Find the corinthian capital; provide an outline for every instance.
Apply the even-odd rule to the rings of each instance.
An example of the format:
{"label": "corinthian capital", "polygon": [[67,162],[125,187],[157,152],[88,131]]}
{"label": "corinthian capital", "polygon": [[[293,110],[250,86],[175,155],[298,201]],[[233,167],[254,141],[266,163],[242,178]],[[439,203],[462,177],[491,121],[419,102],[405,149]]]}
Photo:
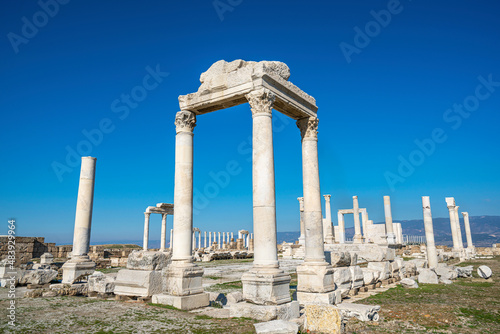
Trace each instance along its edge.
{"label": "corinthian capital", "polygon": [[317,139],[317,135],[318,131],[317,132],[318,124],[318,118],[314,117],[305,117],[305,118],[298,119],[296,123],[297,125],[300,130],[302,139],[310,138],[313,139]]}
{"label": "corinthian capital", "polygon": [[176,115],[175,123],[176,127],[176,133],[183,132],[181,131],[188,132],[192,132],[194,128],[196,125],[196,114],[190,111],[179,111]]}
{"label": "corinthian capital", "polygon": [[263,89],[256,90],[249,93],[245,96],[250,104],[251,110],[253,115],[260,113],[266,113],[271,114],[275,99],[275,95],[268,89],[262,88]]}
{"label": "corinthian capital", "polygon": [[331,198],[331,195],[323,195],[323,196],[325,199],[325,201],[329,202]]}

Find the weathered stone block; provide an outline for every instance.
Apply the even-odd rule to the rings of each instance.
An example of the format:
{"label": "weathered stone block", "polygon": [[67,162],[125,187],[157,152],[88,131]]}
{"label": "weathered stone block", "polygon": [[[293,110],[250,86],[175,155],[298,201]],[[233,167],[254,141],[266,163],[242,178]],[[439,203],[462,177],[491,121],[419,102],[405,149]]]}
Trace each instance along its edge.
{"label": "weathered stone block", "polygon": [[296,323],[283,320],[274,320],[266,322],[254,324],[255,329],[257,334],[297,334],[299,330],[299,326]]}
{"label": "weathered stone block", "polygon": [[321,333],[330,333],[339,334],[343,332],[342,314],[340,312],[337,306],[329,305],[315,305],[311,304],[305,306],[305,320],[304,327],[306,331]]}
{"label": "weathered stone block", "polygon": [[127,269],[140,270],[161,270],[164,268],[166,268],[171,261],[171,253],[163,252],[150,251],[146,251],[140,250],[141,251],[134,250],[129,254],[127,262]]}
{"label": "weathered stone block", "polygon": [[114,292],[116,295],[135,296],[146,297],[161,293],[163,289],[162,274],[160,271],[153,271],[122,269],[118,273],[115,282]]}
{"label": "weathered stone block", "polygon": [[281,320],[288,320],[300,317],[299,310],[299,301],[293,301],[288,303],[277,305],[259,305],[243,302],[231,305],[230,310],[230,317],[246,317],[262,321]]}
{"label": "weathered stone block", "polygon": [[419,283],[428,284],[437,284],[439,283],[437,274],[431,269],[421,269],[419,274],[418,277],[418,281]]}

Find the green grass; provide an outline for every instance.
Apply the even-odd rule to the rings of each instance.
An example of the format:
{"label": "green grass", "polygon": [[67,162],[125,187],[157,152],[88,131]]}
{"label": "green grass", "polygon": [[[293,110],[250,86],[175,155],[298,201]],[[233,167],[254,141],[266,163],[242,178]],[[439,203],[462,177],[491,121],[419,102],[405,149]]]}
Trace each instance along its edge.
{"label": "green grass", "polygon": [[125,269],[122,267],[114,267],[110,268],[106,268],[96,269],[96,271],[99,271],[105,274],[108,273],[113,273],[117,272],[122,269]]}
{"label": "green grass", "polygon": [[499,323],[500,325],[500,314],[498,313],[489,312],[481,309],[467,308],[460,307],[459,310],[464,316],[472,317],[476,322],[482,322]]}
{"label": "green grass", "polygon": [[149,306],[157,307],[172,310],[184,312],[188,312],[187,311],[179,309],[173,306],[169,305],[162,304],[148,303]]}
{"label": "green grass", "polygon": [[222,278],[218,276],[217,276],[203,276],[203,278],[214,280],[217,280]]}
{"label": "green grass", "polygon": [[207,315],[197,315],[196,314],[195,319],[199,320],[203,320],[212,319],[214,318]]}

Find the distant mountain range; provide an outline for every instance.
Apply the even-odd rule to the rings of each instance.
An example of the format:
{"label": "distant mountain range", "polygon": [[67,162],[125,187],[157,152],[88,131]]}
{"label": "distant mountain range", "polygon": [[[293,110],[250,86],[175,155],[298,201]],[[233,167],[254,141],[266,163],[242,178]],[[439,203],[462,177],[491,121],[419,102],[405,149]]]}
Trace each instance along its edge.
{"label": "distant mountain range", "polygon": [[[471,216],[469,219],[471,227],[472,239],[475,246],[482,247],[490,247],[495,243],[500,243],[500,216]],[[449,218],[433,218],[434,231],[436,244],[452,246],[452,238]],[[423,220],[408,220],[394,221],[402,224],[403,232],[404,235],[425,235]],[[300,235],[300,231],[294,232],[277,232],[277,239],[278,243],[287,242],[295,242]],[[142,245],[142,240],[121,240],[117,241],[107,241],[91,243],[92,245],[105,244],[133,244]],[[149,248],[160,248],[160,240],[149,240]],[[460,221],[464,246],[466,246],[465,228],[462,218]],[[354,228],[346,228],[346,237],[351,238],[354,234]],[[166,241],[168,246],[169,240]],[[383,225],[383,222],[378,223]]]}
{"label": "distant mountain range", "polygon": [[[500,216],[471,216],[469,220],[471,228],[472,240],[474,245],[480,247],[490,247],[495,243],[500,243]],[[449,218],[433,218],[433,224],[436,244],[443,245],[452,246],[452,240],[450,222]],[[403,235],[425,235],[423,219],[418,220],[398,220],[393,222],[402,223]],[[278,243],[287,242],[294,242],[299,238],[300,232],[277,232]],[[462,235],[464,246],[466,246],[466,240],[465,229],[463,219],[460,220]],[[346,238],[352,238],[354,234],[354,227],[346,228]],[[380,225],[385,222],[379,222]]]}

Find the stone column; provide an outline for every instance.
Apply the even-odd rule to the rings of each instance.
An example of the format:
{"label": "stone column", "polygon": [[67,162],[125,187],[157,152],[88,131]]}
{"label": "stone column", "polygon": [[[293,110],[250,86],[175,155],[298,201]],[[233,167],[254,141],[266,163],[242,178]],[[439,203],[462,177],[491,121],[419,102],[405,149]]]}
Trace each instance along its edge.
{"label": "stone column", "polygon": [[73,283],[79,276],[92,273],[95,269],[95,263],[90,260],[88,255],[90,242],[93,203],[95,174],[96,158],[92,157],[82,157],[81,162],[81,168],[78,193],[74,229],[73,247],[70,260],[65,263],[63,267],[63,283]]}
{"label": "stone column", "polygon": [[331,204],[330,206],[331,195],[322,195],[325,199],[325,218],[323,226],[324,238],[325,243],[329,244],[333,244],[334,243],[332,219],[331,216]]}
{"label": "stone column", "polygon": [[339,243],[344,244],[345,242],[345,227],[344,214],[340,212],[338,212],[338,220],[339,232],[340,236],[339,237]]}
{"label": "stone column", "polygon": [[160,251],[165,251],[166,239],[166,224],[167,214],[162,214],[162,218],[161,235],[161,242]]}
{"label": "stone column", "polygon": [[207,231],[204,231],[204,248],[207,248]]}
{"label": "stone column", "polygon": [[366,240],[367,236],[367,230],[368,220],[368,216],[366,208],[362,210],[360,210],[361,214],[361,215],[362,235],[365,241],[365,242],[369,242]]}
{"label": "stone column", "polygon": [[297,298],[302,305],[311,302],[329,304],[334,303],[334,294],[335,285],[333,281],[333,269],[325,260],[324,251],[322,214],[318,158],[318,139],[317,135],[318,121],[316,117],[301,118],[297,121],[297,125],[300,129],[302,141],[302,158],[303,180],[305,240],[305,256],[304,263],[297,267],[298,284],[297,287]]}
{"label": "stone column", "polygon": [[147,212],[144,213],[145,217],[144,229],[143,242],[143,250],[146,251],[148,250],[149,229],[149,225],[150,217],[151,213]]}
{"label": "stone column", "polygon": [[164,271],[165,293],[166,297],[158,298],[153,297],[156,303],[163,303],[184,309],[208,306],[209,302],[208,294],[203,292],[202,282],[203,268],[193,264],[192,248],[193,244],[192,236],[193,230],[193,130],[196,125],[196,116],[194,112],[183,110],[176,114],[175,169],[174,203],[175,211],[173,225],[175,242],[172,255],[172,262]]}
{"label": "stone column", "polygon": [[209,232],[209,247],[212,247],[212,232]]}
{"label": "stone column", "polygon": [[459,250],[459,244],[458,240],[456,224],[455,207],[455,201],[453,197],[447,197],[446,200],[447,206],[449,210],[450,222],[451,229],[452,235],[453,246],[453,250]]}
{"label": "stone column", "polygon": [[247,94],[246,97],[251,107],[253,124],[252,137],[252,151],[253,213],[253,228],[255,232],[254,247],[254,260],[252,269],[242,276],[243,294],[244,299],[255,304],[283,304],[291,301],[289,290],[290,276],[279,269],[277,252],[276,221],[274,164],[272,123],[272,109],[275,98],[274,94],[265,88]]}
{"label": "stone column", "polygon": [[196,231],[193,230],[192,233],[192,250],[194,251],[196,248]]}
{"label": "stone column", "polygon": [[353,196],[353,207],[354,223],[355,233],[353,239],[353,243],[362,243],[363,238],[362,238],[360,221],[359,218],[359,207],[358,198],[357,196]]}
{"label": "stone column", "polygon": [[471,250],[474,250],[474,246],[472,242],[471,231],[470,227],[469,216],[468,212],[462,212],[463,217],[464,219],[464,223],[466,235],[467,244],[467,248]]}
{"label": "stone column", "polygon": [[438,263],[437,251],[436,250],[434,237],[432,217],[431,212],[430,201],[428,196],[423,196],[422,199],[423,211],[425,232],[427,243],[426,247],[427,251],[427,256],[429,268],[436,268]]}
{"label": "stone column", "polygon": [[459,214],[458,212],[459,206],[455,206],[454,211],[456,224],[458,241],[459,245],[459,249],[463,249],[463,240],[459,218]]}
{"label": "stone column", "polygon": [[300,217],[300,229],[299,244],[304,245],[305,245],[305,237],[304,218],[304,208],[303,197],[298,197],[297,200],[299,201]]}
{"label": "stone column", "polygon": [[198,231],[198,249],[201,249],[201,231]]}
{"label": "stone column", "polygon": [[390,196],[384,196],[384,201],[385,221],[387,240],[388,244],[395,244],[396,242],[396,236],[394,232],[391,207]]}
{"label": "stone column", "polygon": [[173,229],[171,229],[170,234],[170,248],[172,251],[173,245]]}
{"label": "stone column", "polygon": [[221,232],[218,232],[218,248],[221,249],[222,249],[221,234]]}

